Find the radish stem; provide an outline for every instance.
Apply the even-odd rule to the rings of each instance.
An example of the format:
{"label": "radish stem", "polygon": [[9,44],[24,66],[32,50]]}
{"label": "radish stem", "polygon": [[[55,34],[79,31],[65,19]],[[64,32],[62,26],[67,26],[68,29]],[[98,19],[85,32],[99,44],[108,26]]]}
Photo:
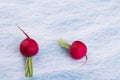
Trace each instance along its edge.
{"label": "radish stem", "polygon": [[59,39],[58,42],[59,45],[67,49],[71,48],[70,47],[70,44],[65,41],[61,39]]}
{"label": "radish stem", "polygon": [[25,76],[28,77],[29,70],[28,61],[30,59],[26,58],[26,67]]}
{"label": "radish stem", "polygon": [[32,71],[33,73],[32,69],[33,71],[32,66],[32,57],[29,57],[29,76],[32,77],[33,76]]}
{"label": "radish stem", "polygon": [[32,61],[32,57],[27,57],[26,60],[26,68],[25,75],[27,78],[29,74],[29,77],[32,77],[33,75],[33,68]]}

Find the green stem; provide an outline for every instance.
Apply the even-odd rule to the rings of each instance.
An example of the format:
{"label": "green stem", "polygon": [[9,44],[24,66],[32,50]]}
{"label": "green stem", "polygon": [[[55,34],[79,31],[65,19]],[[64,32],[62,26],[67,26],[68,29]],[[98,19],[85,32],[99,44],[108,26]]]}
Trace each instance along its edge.
{"label": "green stem", "polygon": [[29,77],[32,77],[33,75],[33,68],[32,61],[32,57],[27,57],[26,60],[26,68],[25,75],[27,78],[29,74]]}
{"label": "green stem", "polygon": [[29,69],[28,62],[29,58],[27,56],[26,61],[26,68],[25,75],[27,78],[29,73]]}
{"label": "green stem", "polygon": [[32,77],[33,76],[33,72],[32,63],[32,57],[29,57],[29,76]]}
{"label": "green stem", "polygon": [[70,47],[70,44],[61,39],[59,39],[58,42],[59,45],[67,49],[71,48]]}

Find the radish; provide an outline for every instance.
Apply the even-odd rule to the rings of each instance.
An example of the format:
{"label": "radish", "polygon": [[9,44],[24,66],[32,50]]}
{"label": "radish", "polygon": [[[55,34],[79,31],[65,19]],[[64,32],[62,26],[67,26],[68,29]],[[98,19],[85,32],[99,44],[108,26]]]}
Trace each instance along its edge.
{"label": "radish", "polygon": [[39,49],[39,47],[36,41],[35,40],[30,38],[27,34],[28,33],[26,33],[16,24],[17,27],[25,34],[27,38],[22,41],[19,48],[20,48],[20,51],[22,55],[26,57],[26,68],[25,75],[27,78],[29,74],[29,77],[32,77],[33,75],[33,69],[32,60],[32,56],[36,55],[38,53]]}
{"label": "radish", "polygon": [[63,40],[61,38],[59,41],[58,39],[58,44],[63,47],[67,49],[68,49],[68,51],[70,55],[73,59],[78,60],[84,57],[85,55],[86,58],[86,62],[88,58],[87,57],[87,47],[83,42],[79,41],[75,41],[71,44],[73,45],[71,45]]}

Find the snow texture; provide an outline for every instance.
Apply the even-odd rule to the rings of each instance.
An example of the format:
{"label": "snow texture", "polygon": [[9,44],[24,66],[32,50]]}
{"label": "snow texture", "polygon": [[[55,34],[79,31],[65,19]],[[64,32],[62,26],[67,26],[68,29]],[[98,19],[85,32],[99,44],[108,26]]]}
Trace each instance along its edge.
{"label": "snow texture", "polygon": [[[120,80],[120,0],[0,0],[0,80]],[[15,24],[18,24],[29,36],[37,41],[40,47],[40,51],[39,51],[38,55],[33,57],[34,71],[34,78],[28,78],[24,77],[25,65],[25,57],[22,56],[19,51],[19,45],[22,40],[26,38],[22,32],[17,28]],[[87,44],[88,50],[88,63],[83,66],[81,65],[85,62],[85,58],[76,61],[70,57],[66,50],[61,47],[57,44],[57,40],[61,38],[63,39],[71,44],[74,40],[78,40],[82,41]]]}

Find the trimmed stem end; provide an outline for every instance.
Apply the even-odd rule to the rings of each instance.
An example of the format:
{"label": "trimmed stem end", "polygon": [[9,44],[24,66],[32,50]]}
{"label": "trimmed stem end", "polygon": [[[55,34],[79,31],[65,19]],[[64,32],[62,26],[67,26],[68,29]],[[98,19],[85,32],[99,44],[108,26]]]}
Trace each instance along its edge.
{"label": "trimmed stem end", "polygon": [[58,42],[59,45],[67,49],[71,48],[70,47],[70,44],[65,41],[61,39],[59,39]]}

